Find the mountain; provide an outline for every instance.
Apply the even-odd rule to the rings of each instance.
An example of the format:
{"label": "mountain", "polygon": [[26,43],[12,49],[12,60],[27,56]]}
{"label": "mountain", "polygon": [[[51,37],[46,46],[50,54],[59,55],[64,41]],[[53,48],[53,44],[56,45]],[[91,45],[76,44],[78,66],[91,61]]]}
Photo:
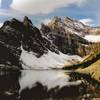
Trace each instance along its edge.
{"label": "mountain", "polygon": [[[71,48],[71,50],[75,48],[76,49],[78,44],[82,44],[83,45],[88,44],[88,41],[87,41],[81,37],[75,34],[67,34],[71,35],[71,38],[66,37],[66,38],[63,38],[62,38],[64,34],[59,35],[58,31],[57,33],[55,28],[54,32],[52,29],[52,33],[53,33],[51,37],[58,37],[56,38],[50,38],[50,36],[46,36],[42,29],[40,30],[32,24],[31,20],[27,17],[25,16],[24,20],[22,22],[14,18],[13,19],[9,21],[5,21],[3,26],[0,29],[0,68],[13,68],[22,69],[20,68],[29,69],[36,68],[36,69],[40,68],[44,69],[53,68],[61,68],[65,65],[67,64],[68,65],[79,63],[81,60],[82,62],[82,58],[74,54],[77,54],[75,50],[74,50],[70,52],[70,50]],[[64,39],[65,42],[63,46],[61,43],[62,43],[61,40],[63,41],[63,39]],[[69,51],[66,52],[66,47]],[[71,42],[67,42],[70,41],[71,39]],[[70,53],[70,55],[68,54],[67,53]],[[77,39],[77,44],[76,42]],[[68,46],[66,45],[69,44]],[[76,44],[74,45],[71,44]],[[62,45],[62,47],[60,46]]]}
{"label": "mountain", "polygon": [[[55,17],[46,25],[42,23],[40,29],[36,27],[33,25],[31,20],[26,16],[25,16],[22,22],[14,18],[9,21],[5,21],[3,25],[0,29],[0,68],[2,69],[4,68],[11,69],[13,65],[14,67],[12,68],[20,69],[24,68],[25,69],[32,69],[32,68],[36,69],[40,68],[44,69],[53,68],[61,68],[67,65],[68,66],[72,65],[77,64],[81,61],[82,61],[84,56],[91,54],[92,52],[99,51],[100,49],[100,43],[89,42],[89,41],[84,38],[84,36],[90,34],[91,31],[96,32],[95,34],[99,33],[99,27],[92,28],[92,27],[84,25],[84,24],[76,20],[66,17],[64,19],[58,18],[60,17]],[[95,31],[92,30],[96,29],[95,30]]]}
{"label": "mountain", "polygon": [[90,53],[90,50],[88,49],[92,48],[88,46],[92,43],[82,37],[84,36],[88,33],[85,32],[85,30],[90,28],[91,27],[87,26],[80,22],[69,18],[67,17],[66,17],[63,19],[62,19],[58,17],[54,17],[48,25],[46,25],[42,24],[41,27],[41,31],[44,36],[48,37],[48,39],[52,41],[57,47],[58,49],[59,50],[65,54],[70,53],[70,54],[74,54],[82,56],[82,57]]}
{"label": "mountain", "polygon": [[37,54],[35,55],[38,57],[39,57],[43,55],[45,53],[47,53],[47,49],[49,49],[53,52],[58,53],[54,45],[53,45],[47,40],[41,36],[39,29],[33,26],[32,27],[32,22],[27,18],[29,17],[25,17],[23,22],[21,22],[15,19],[13,19],[10,21],[6,21],[2,27],[1,26],[0,33],[0,53],[1,57],[0,59],[1,65],[4,61],[7,64],[16,65],[21,67],[21,62],[19,61],[22,50],[21,51],[21,47],[22,45],[23,49],[29,52],[32,51]]}
{"label": "mountain", "polygon": [[56,16],[57,17],[54,17],[48,25],[49,26],[54,29],[58,26],[61,28],[64,28],[66,32],[67,31],[80,35],[81,36],[82,36],[87,33],[84,32],[84,29],[89,29],[90,27],[85,25],[81,22],[71,18],[67,17],[62,18],[62,19]]}

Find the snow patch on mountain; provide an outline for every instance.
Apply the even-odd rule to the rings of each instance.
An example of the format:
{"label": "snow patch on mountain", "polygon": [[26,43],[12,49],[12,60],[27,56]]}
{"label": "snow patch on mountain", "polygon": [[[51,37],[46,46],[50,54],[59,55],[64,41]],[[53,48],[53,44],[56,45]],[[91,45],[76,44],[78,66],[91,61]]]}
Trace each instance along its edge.
{"label": "snow patch on mountain", "polygon": [[90,42],[100,42],[100,35],[85,35],[85,37],[84,38]]}
{"label": "snow patch on mountain", "polygon": [[23,69],[52,69],[59,68],[60,69],[67,65],[67,66],[70,65],[76,64],[83,60],[84,59],[76,55],[66,55],[60,52],[60,54],[55,54],[57,53],[52,52],[49,50],[48,49],[48,53],[44,54],[40,57],[39,58],[37,57],[36,56],[33,52],[29,52],[25,51],[22,47],[22,52],[20,58],[21,62],[22,60],[22,65]]}
{"label": "snow patch on mountain", "polygon": [[0,27],[4,26],[3,25],[3,23],[0,23]]}
{"label": "snow patch on mountain", "polygon": [[86,25],[90,25],[88,26],[92,25],[93,21],[93,19],[89,18],[85,18],[87,19],[80,19],[79,21]]}

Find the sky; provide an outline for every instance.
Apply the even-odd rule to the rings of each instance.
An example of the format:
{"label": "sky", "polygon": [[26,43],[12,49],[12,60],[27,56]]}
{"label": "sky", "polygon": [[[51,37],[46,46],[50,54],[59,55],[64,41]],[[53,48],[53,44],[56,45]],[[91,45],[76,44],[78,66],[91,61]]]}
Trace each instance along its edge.
{"label": "sky", "polygon": [[46,22],[46,23],[55,16],[58,16],[62,18],[66,16],[73,18],[82,22],[85,24],[93,26],[100,26],[100,0],[0,0],[0,27],[4,21],[9,20],[12,18],[16,18],[20,20],[22,20],[24,16],[27,16],[32,20],[33,24],[37,24],[37,25],[42,22]]}

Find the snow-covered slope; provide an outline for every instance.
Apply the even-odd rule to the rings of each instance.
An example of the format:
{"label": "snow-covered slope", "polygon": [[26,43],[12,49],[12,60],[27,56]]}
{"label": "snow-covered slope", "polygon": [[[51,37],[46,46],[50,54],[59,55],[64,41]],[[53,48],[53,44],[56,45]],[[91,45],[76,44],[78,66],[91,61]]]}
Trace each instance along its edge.
{"label": "snow-covered slope", "polygon": [[84,38],[90,42],[100,42],[100,35],[85,35],[85,37]]}
{"label": "snow-covered slope", "polygon": [[20,58],[20,59],[22,62],[22,67],[25,69],[54,69],[63,68],[66,64],[66,66],[76,64],[82,61],[84,59],[76,55],[66,55],[60,52],[61,53],[57,54],[53,52],[52,53],[49,49],[47,54],[43,54],[41,57],[37,58],[33,52],[28,52],[23,49],[22,48],[22,52]]}

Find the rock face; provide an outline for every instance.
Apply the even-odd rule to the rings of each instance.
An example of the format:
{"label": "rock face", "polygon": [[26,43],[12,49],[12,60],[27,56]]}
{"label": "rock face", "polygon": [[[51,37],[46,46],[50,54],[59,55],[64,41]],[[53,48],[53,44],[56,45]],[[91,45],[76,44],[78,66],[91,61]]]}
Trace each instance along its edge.
{"label": "rock face", "polygon": [[88,54],[88,50],[87,46],[89,43],[89,42],[81,37],[82,34],[83,36],[83,32],[85,34],[82,30],[88,27],[89,26],[86,26],[80,22],[79,22],[75,20],[73,20],[67,17],[65,19],[57,18],[59,17],[54,17],[54,19],[47,25],[42,24],[41,27],[41,31],[43,35],[44,35],[56,45],[58,49],[59,50],[64,53],[67,54],[67,53],[74,54],[78,55],[83,56],[87,54]]}
{"label": "rock face", "polygon": [[36,28],[28,18],[29,17],[25,17],[23,22],[21,22],[15,19],[13,19],[10,21],[6,21],[2,27],[1,26],[0,33],[0,64],[5,64],[5,66],[7,65],[11,66],[10,65],[18,66],[16,67],[21,68],[20,60],[19,60],[21,53],[21,47],[22,45],[23,49],[29,52],[31,51],[37,54],[35,55],[38,57],[39,57],[43,55],[45,52],[46,54],[48,49],[52,51],[52,52],[59,53],[54,45],[49,41],[46,38],[42,37],[42,36],[38,28]]}

